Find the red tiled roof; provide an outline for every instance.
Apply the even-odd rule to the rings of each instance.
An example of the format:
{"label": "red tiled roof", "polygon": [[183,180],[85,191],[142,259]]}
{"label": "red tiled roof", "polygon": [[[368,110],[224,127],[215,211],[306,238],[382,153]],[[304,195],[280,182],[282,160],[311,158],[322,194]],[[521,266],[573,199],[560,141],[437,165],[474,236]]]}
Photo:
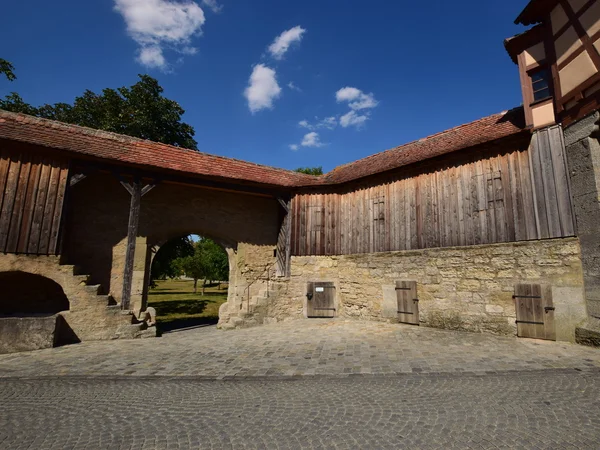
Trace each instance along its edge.
{"label": "red tiled roof", "polygon": [[526,131],[523,108],[517,108],[510,111],[493,115],[398,147],[365,158],[355,162],[338,167],[324,176],[326,184],[335,184],[347,182],[412,164],[453,152],[511,136]]}
{"label": "red tiled roof", "polygon": [[517,108],[508,112],[493,115],[378,154],[341,166],[322,176],[317,177],[229,158],[217,156],[107,132],[0,110],[0,138],[69,151],[90,157],[156,170],[175,172],[183,176],[200,176],[240,182],[249,182],[265,185],[287,187],[301,187],[340,184],[391,170],[460,150],[500,139],[526,131],[523,109]]}
{"label": "red tiled roof", "polygon": [[226,180],[244,181],[266,185],[291,187],[300,184],[318,183],[317,177],[291,171],[213,155],[117,134],[0,110],[0,138],[8,139],[72,152],[91,157],[120,162],[128,165],[177,172],[184,176],[197,175]]}

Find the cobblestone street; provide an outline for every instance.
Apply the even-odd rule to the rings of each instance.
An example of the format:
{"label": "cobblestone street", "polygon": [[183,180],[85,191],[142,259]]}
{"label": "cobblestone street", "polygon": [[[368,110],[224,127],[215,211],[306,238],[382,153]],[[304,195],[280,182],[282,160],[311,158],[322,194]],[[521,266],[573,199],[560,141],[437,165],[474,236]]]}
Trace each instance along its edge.
{"label": "cobblestone street", "polygon": [[340,321],[298,321],[224,333],[211,327],[176,332],[157,339],[87,343],[64,348],[0,356],[0,449],[146,449],[213,448],[217,449],[390,448],[430,449],[439,448],[486,448],[585,449],[600,448],[600,350],[570,344],[517,339],[387,324]]}
{"label": "cobblestone street", "polygon": [[574,344],[448,331],[405,325],[345,320],[299,320],[241,330],[223,331],[208,327],[169,333],[157,339],[91,342],[59,348],[0,356],[0,377],[75,375],[113,376],[117,375],[138,376],[199,376],[215,378],[269,376],[372,374],[474,372],[536,370],[554,368],[600,368],[600,351]]}

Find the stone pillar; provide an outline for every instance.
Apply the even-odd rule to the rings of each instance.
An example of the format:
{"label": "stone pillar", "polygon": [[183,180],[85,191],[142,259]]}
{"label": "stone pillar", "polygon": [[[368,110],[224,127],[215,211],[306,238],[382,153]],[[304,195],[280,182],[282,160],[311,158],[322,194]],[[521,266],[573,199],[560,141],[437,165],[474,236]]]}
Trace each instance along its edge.
{"label": "stone pillar", "polygon": [[580,239],[584,277],[586,302],[589,321],[588,326],[600,329],[600,283],[600,144],[597,138],[600,136],[598,124],[600,119],[600,113],[596,112],[565,128],[565,143],[569,167],[572,193],[577,225],[577,234]]}
{"label": "stone pillar", "polygon": [[139,316],[140,312],[145,309],[143,302],[143,298],[145,289],[145,283],[147,279],[145,271],[150,270],[150,266],[147,262],[147,254],[149,250],[146,237],[138,236],[136,240],[135,252],[133,270],[132,286],[130,304],[130,309],[135,315]]}

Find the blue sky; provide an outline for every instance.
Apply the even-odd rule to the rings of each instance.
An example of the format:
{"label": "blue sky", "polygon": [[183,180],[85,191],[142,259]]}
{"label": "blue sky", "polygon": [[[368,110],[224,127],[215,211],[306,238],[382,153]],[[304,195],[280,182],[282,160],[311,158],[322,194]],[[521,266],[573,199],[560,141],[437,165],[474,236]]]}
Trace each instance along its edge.
{"label": "blue sky", "polygon": [[159,80],[168,97],[179,102],[186,111],[184,120],[194,126],[201,151],[292,169],[301,166],[322,166],[327,169],[521,104],[518,70],[503,49],[503,39],[524,30],[512,23],[527,1],[433,0],[427,2],[375,0],[369,2],[350,0],[195,0],[175,1],[161,0],[61,0],[57,2],[31,0],[3,2],[0,32],[0,56],[16,65],[17,82],[0,81],[0,97],[14,90],[32,104],[71,102],[87,88],[94,91],[136,83],[138,73],[147,73]]}

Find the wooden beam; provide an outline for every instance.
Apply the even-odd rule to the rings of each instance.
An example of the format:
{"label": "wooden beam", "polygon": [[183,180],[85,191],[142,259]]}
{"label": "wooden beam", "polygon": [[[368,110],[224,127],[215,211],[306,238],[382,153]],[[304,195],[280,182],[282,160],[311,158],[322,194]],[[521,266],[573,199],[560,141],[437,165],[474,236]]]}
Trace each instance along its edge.
{"label": "wooden beam", "polygon": [[158,182],[159,181],[156,181],[152,183],[147,185],[142,188],[141,194],[142,198],[144,196],[157,186]]}
{"label": "wooden beam", "polygon": [[286,218],[286,240],[285,269],[285,276],[289,278],[291,275],[291,239],[292,223],[293,217],[291,205],[291,200],[289,200],[286,205],[286,209],[287,213]]}
{"label": "wooden beam", "polygon": [[137,178],[130,184],[121,181],[122,185],[131,193],[130,209],[127,240],[127,245],[123,278],[123,289],[122,293],[121,306],[124,311],[130,309],[131,292],[132,288],[134,263],[136,241],[139,223],[139,219],[142,193],[142,184],[141,179]]}
{"label": "wooden beam", "polygon": [[86,177],[87,179],[87,175],[82,173],[79,173],[72,175],[69,182],[69,186],[72,187],[74,186],[81,181],[83,181]]}
{"label": "wooden beam", "polygon": [[128,192],[131,195],[133,195],[133,186],[131,183],[121,180],[120,183]]}
{"label": "wooden beam", "polygon": [[277,199],[280,204],[286,212],[287,213],[289,213],[289,204],[284,201],[281,197],[277,197]]}

